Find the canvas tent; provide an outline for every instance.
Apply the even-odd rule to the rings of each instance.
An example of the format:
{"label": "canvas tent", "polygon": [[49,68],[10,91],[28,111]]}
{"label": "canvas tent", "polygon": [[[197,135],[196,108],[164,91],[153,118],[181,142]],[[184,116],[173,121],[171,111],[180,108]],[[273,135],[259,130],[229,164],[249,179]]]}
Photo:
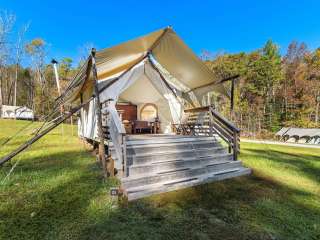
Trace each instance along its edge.
{"label": "canvas tent", "polygon": [[24,106],[18,106],[2,105],[1,110],[1,117],[4,118],[17,119],[32,120],[34,119],[34,115],[32,110]]}
{"label": "canvas tent", "polygon": [[[222,84],[216,84],[218,81],[213,73],[193,52],[179,37],[170,27],[150,33],[142,37],[121,44],[113,47],[101,50],[96,53],[96,61],[98,77],[98,81],[104,81],[113,78],[115,79],[135,66],[149,56],[152,56],[160,66],[170,74],[172,79],[176,79],[182,92],[190,95],[194,94],[199,98],[208,91],[213,90],[222,94],[227,95],[229,94]],[[84,100],[92,96],[94,83],[91,71],[92,59],[89,57],[75,78],[68,87],[65,92],[60,98],[61,101],[66,101],[71,102],[81,98]]]}
{"label": "canvas tent", "polygon": [[320,144],[320,129],[310,128],[288,128],[284,127],[276,133],[276,136],[284,140],[284,141],[293,142],[305,143],[314,144]]}
{"label": "canvas tent", "polygon": [[[165,28],[134,40],[109,48],[96,52],[96,63],[98,79],[98,85],[100,93],[100,102],[104,102],[111,98],[115,103],[120,100],[129,102],[137,105],[139,110],[144,103],[153,103],[157,105],[161,124],[161,132],[166,133],[171,131],[171,124],[180,122],[183,117],[183,113],[184,101],[194,106],[200,106],[203,96],[208,92],[213,90],[222,94],[228,95],[228,93],[222,84],[219,84],[215,76],[212,72],[192,51],[178,36],[171,28]],[[79,98],[84,101],[93,95],[94,84],[90,69],[92,64],[90,57],[75,79],[76,85],[70,86],[71,94],[61,97],[65,97],[71,102]],[[79,135],[83,137],[93,139],[97,138],[97,124],[95,110],[95,105],[94,100],[82,110],[79,122]]]}

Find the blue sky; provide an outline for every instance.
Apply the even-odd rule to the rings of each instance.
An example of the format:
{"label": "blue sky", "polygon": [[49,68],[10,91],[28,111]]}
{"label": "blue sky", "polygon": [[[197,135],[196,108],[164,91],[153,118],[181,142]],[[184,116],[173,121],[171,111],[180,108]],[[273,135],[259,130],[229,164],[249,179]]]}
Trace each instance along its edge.
{"label": "blue sky", "polygon": [[26,37],[28,41],[39,36],[51,45],[49,55],[58,59],[65,57],[71,57],[77,59],[79,55],[79,48],[87,43],[94,43],[97,48],[104,48],[170,25],[198,55],[204,49],[214,53],[222,51],[233,53],[244,51],[250,51],[261,47],[270,38],[281,47],[281,52],[284,53],[289,43],[293,40],[302,41],[306,43],[311,50],[320,46],[320,20],[319,15],[320,1],[310,1],[286,0],[250,1],[244,0],[240,1],[176,1],[172,0],[150,1],[127,1],[123,0],[113,1],[86,1],[82,0],[76,1],[67,0],[37,1],[0,0],[0,9],[9,11],[17,16],[16,27],[30,21],[31,25]]}

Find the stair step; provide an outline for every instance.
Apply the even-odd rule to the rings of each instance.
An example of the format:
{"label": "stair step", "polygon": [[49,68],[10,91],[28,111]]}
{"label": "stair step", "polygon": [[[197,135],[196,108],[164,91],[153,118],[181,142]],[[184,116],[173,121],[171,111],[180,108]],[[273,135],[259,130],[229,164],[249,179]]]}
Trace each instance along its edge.
{"label": "stair step", "polygon": [[193,178],[185,179],[172,182],[162,184],[165,186],[169,186],[182,183],[190,182],[199,179],[195,177]]}
{"label": "stair step", "polygon": [[172,154],[180,153],[199,152],[205,152],[213,150],[226,150],[226,147],[220,146],[214,146],[216,147],[200,148],[190,148],[190,147],[186,149],[179,149],[163,150],[159,149],[157,152],[156,150],[153,152],[144,152],[129,154],[127,152],[127,157],[136,157],[153,156],[167,154],[165,155]]}
{"label": "stair step", "polygon": [[213,156],[211,155],[226,153],[227,149],[221,146],[219,147],[205,149],[201,149],[197,150],[192,149],[181,151],[168,151],[164,152],[152,153],[133,155],[127,155],[128,165],[128,166],[142,164],[148,164],[150,163],[163,161],[181,159],[187,159],[191,157],[198,157]]}
{"label": "stair step", "polygon": [[197,142],[191,143],[193,142],[174,143],[158,144],[154,144],[146,146],[144,145],[140,145],[128,146],[127,149],[127,153],[128,155],[150,153],[161,153],[167,151],[180,151],[193,149],[197,149],[210,148],[217,147],[221,144],[217,142],[201,141],[203,142]]}
{"label": "stair step", "polygon": [[[198,175],[206,174],[212,172],[216,172],[224,170],[227,170],[231,168],[241,167],[241,161],[230,161],[223,164],[219,164],[207,166],[197,166],[192,168],[188,168],[182,169],[184,168],[175,169],[171,172],[159,174],[156,172],[149,172],[145,171],[144,174],[139,174],[135,176],[131,176],[121,179],[124,188],[128,188],[132,187],[158,183],[165,181],[174,180],[181,178],[189,178]],[[160,173],[162,172],[164,171],[160,171]]]}
{"label": "stair step", "polygon": [[156,173],[157,175],[161,175],[171,173],[175,173],[183,171],[190,170],[190,168],[175,168],[177,169],[161,172]]}
{"label": "stair step", "polygon": [[209,173],[201,174],[191,177],[187,178],[183,178],[177,179],[173,181],[168,181],[160,183],[128,188],[126,189],[128,197],[128,200],[133,200],[145,197],[152,195],[181,189],[198,185],[211,182],[218,181],[230,178],[251,174],[251,170],[247,168],[241,167],[237,167],[239,168],[234,168],[227,170]]}
{"label": "stair step", "polygon": [[232,154],[214,154],[216,155],[201,157],[202,158],[196,157],[191,157],[183,159],[179,159],[169,160],[154,162],[143,164],[134,164],[129,167],[129,175],[145,174],[145,172],[151,173],[159,171],[167,171],[171,169],[178,168],[190,167],[203,166],[212,166],[220,164],[223,164],[232,161]]}
{"label": "stair step", "polygon": [[137,135],[130,135],[132,136],[127,136],[127,146],[131,146],[132,145],[136,146],[141,145],[162,144],[174,143],[191,142],[212,141],[216,141],[216,137],[214,136],[209,136],[211,137],[206,136],[200,137],[195,136],[171,135],[167,135],[163,136],[159,135],[154,136],[152,135],[145,135],[141,136]]}

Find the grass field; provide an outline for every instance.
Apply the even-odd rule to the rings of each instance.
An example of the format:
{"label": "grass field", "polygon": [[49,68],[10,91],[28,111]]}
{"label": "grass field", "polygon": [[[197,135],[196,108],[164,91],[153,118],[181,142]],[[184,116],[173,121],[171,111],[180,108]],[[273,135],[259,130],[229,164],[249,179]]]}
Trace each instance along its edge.
{"label": "grass field", "polygon": [[[320,239],[320,149],[309,149],[270,145],[243,143],[241,157],[246,166],[254,169],[252,175],[159,195],[129,203],[127,208],[118,207],[116,200],[108,195],[110,187],[118,185],[116,179],[103,180],[100,169],[96,165],[95,158],[77,138],[75,128],[73,135],[70,126],[64,126],[64,133],[62,137],[61,126],[42,139],[28,150],[14,159],[11,164],[19,161],[11,176],[2,181],[11,168],[9,164],[0,169],[0,239],[170,239],[303,239]],[[20,136],[8,145],[2,146],[7,137],[29,122],[9,120],[0,120],[0,157],[25,139],[27,135]]]}

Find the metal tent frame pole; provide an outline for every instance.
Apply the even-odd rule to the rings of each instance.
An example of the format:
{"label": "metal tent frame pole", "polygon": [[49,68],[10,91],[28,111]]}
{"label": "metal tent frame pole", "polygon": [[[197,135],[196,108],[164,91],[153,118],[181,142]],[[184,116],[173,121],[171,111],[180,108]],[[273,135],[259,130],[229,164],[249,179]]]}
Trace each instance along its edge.
{"label": "metal tent frame pole", "polygon": [[98,83],[98,77],[96,63],[95,57],[96,53],[96,49],[92,47],[91,56],[91,66],[94,84],[94,93],[96,109],[97,118],[97,122],[99,141],[99,154],[98,152],[100,162],[101,162],[103,170],[103,173],[105,177],[112,176],[114,176],[114,169],[108,165],[113,165],[107,163],[106,159],[105,144],[105,140],[102,123],[102,118],[101,105],[99,92]]}

